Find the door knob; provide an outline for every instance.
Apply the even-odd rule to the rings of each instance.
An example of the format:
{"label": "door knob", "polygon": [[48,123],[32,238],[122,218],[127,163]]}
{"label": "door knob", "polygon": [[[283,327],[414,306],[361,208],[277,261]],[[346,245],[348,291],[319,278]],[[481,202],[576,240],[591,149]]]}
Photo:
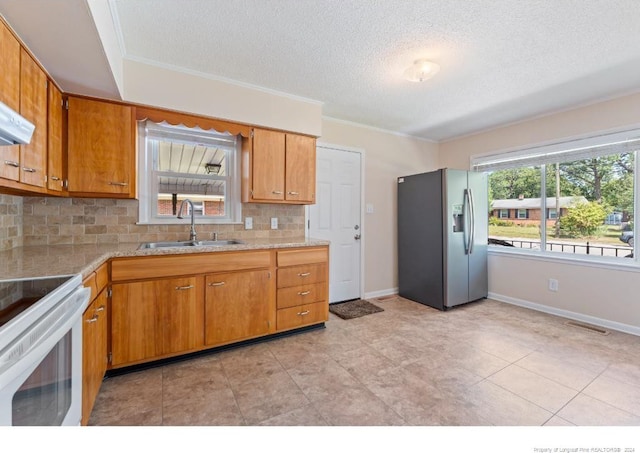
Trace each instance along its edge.
{"label": "door knob", "polygon": [[360,240],[361,236],[360,234],[356,234],[354,237],[354,239],[359,240]]}
{"label": "door knob", "polygon": [[360,226],[359,228],[359,225],[355,225],[354,229],[357,230],[359,230]]}

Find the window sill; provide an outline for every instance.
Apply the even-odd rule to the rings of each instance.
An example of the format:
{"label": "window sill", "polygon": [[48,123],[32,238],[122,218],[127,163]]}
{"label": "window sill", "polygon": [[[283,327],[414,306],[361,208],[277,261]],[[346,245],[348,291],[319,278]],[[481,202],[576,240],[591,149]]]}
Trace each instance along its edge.
{"label": "window sill", "polygon": [[612,258],[595,256],[577,255],[555,252],[548,252],[532,251],[531,250],[497,246],[490,245],[488,248],[488,254],[494,256],[507,256],[525,260],[539,261],[560,264],[615,270],[630,272],[640,272],[640,264],[635,258]]}

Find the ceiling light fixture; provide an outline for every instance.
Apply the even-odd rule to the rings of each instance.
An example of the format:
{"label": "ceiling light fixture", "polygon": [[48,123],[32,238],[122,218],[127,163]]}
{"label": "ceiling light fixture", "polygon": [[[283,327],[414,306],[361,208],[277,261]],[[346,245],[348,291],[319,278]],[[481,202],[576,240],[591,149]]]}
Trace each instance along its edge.
{"label": "ceiling light fixture", "polygon": [[204,165],[207,174],[219,174],[219,173],[221,169],[221,164],[207,163]]}
{"label": "ceiling light fixture", "polygon": [[419,59],[414,62],[413,65],[408,68],[404,71],[404,78],[409,81],[416,82],[421,82],[429,79],[435,75],[440,69],[439,65],[425,59]]}

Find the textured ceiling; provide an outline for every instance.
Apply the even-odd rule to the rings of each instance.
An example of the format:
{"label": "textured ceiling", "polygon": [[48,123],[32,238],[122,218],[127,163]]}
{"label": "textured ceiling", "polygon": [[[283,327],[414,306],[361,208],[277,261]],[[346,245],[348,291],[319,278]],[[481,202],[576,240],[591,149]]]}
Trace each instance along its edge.
{"label": "textured ceiling", "polygon": [[[112,12],[121,31],[123,57],[202,73],[323,102],[323,115],[429,139],[441,140],[640,90],[640,0],[625,0],[343,0],[111,0]],[[404,69],[418,58],[428,58],[440,64],[442,70],[430,81],[415,84],[401,79]],[[62,1],[41,0],[24,2],[0,0],[0,12],[6,15],[20,3],[40,4],[42,10]],[[75,69],[81,72],[83,64],[79,57]],[[40,38],[26,36],[34,42]]]}

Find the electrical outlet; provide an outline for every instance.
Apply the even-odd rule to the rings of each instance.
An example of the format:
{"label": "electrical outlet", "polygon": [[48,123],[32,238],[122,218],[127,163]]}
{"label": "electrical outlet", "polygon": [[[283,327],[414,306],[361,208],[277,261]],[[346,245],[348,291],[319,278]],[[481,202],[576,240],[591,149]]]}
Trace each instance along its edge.
{"label": "electrical outlet", "polygon": [[253,229],[253,224],[252,217],[246,217],[245,220],[245,229],[248,230]]}
{"label": "electrical outlet", "polygon": [[278,218],[271,218],[271,229],[278,229]]}
{"label": "electrical outlet", "polygon": [[559,287],[558,280],[556,279],[549,279],[548,284],[548,288],[550,291],[557,292]]}

